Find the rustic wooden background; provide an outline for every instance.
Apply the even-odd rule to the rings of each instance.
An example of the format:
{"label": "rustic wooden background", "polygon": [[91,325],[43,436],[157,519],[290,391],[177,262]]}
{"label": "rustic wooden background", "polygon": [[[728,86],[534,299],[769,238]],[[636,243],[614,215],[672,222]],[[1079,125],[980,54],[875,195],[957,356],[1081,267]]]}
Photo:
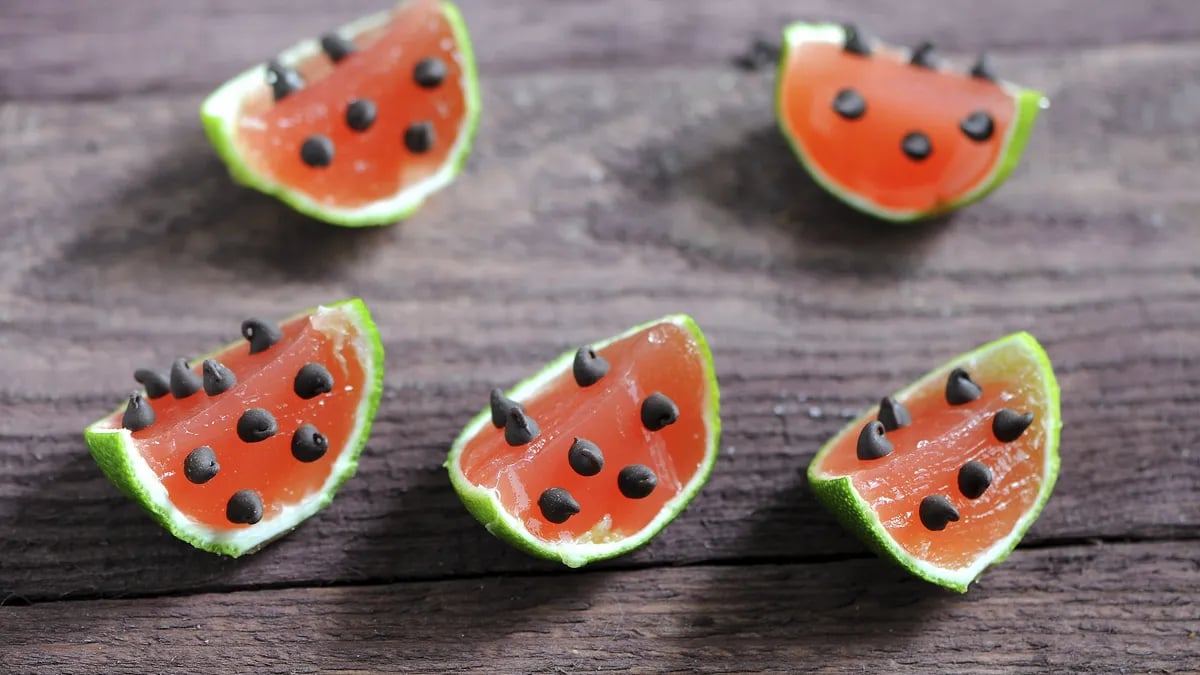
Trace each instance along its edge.
{"label": "rustic wooden background", "polygon": [[[461,0],[482,66],[485,116],[467,173],[406,224],[364,232],[325,227],[230,183],[199,129],[197,107],[206,90],[289,43],[380,7],[378,0],[207,0],[203,2],[2,0],[0,8],[0,600],[0,672],[59,673],[682,670],[872,672],[1200,672],[1200,4],[1194,0],[844,1]],[[381,323],[388,351],[386,396],[359,472],[328,510],[258,555],[233,562],[196,551],[170,537],[106,482],[87,454],[80,429],[119,402],[135,366],[201,352],[234,336],[244,315],[278,315],[352,294],[366,297]],[[528,558],[488,536],[461,508],[440,466],[450,441],[495,384],[509,384],[564,349],[666,312],[691,312],[709,332],[723,388],[726,430],[720,462],[701,498],[643,551],[577,572]],[[1064,387],[1063,469],[1057,492],[1020,549],[962,598],[911,579],[867,553],[815,504],[801,473],[818,445],[860,409],[951,355],[1018,328],[1044,340]],[[819,192],[794,161],[772,125],[772,72],[739,72],[729,59],[792,18],[856,19],[895,42],[931,38],[964,64],[978,47],[991,49],[1006,77],[1043,89],[1052,99],[1020,171],[993,197],[940,224],[893,230],[856,215]]]}

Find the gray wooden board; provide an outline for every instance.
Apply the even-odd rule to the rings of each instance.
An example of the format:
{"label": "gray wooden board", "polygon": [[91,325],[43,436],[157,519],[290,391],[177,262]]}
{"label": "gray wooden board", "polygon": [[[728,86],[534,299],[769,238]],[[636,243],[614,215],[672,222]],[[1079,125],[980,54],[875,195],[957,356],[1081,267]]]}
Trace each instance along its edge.
{"label": "gray wooden board", "polygon": [[[203,637],[154,627],[190,622],[217,630],[232,644],[227,671],[354,669],[346,654],[362,646],[367,669],[642,667],[641,653],[674,668],[822,665],[831,672],[929,670],[948,651],[963,670],[1195,671],[1195,557],[1200,537],[1200,262],[1200,74],[1200,4],[1185,0],[937,4],[798,2],[462,2],[482,62],[485,115],[467,173],[406,224],[357,232],[316,224],[230,182],[199,131],[197,108],[205,91],[266,52],[362,13],[366,3],[264,2],[159,3],[131,0],[120,3],[7,2],[0,13],[0,488],[0,601],[35,606],[0,609],[1,662],[37,672],[107,672],[186,663]],[[326,511],[254,557],[233,562],[195,551],[169,537],[105,481],[82,445],[81,428],[119,403],[134,368],[203,352],[233,337],[245,315],[276,316],[353,294],[369,300],[388,348],[385,400],[358,473]],[[450,442],[495,385],[511,384],[560,352],[659,314],[691,312],[710,336],[722,385],[725,437],[717,470],[698,500],[646,549],[581,574],[525,557],[487,535],[461,508],[440,466]],[[1013,330],[1029,329],[1047,345],[1064,389],[1063,471],[1055,494],[1019,553],[964,599],[941,595],[875,561],[814,503],[801,473],[819,444],[859,411],[953,354]],[[902,44],[931,36],[962,66],[976,47],[992,49],[1005,76],[1043,90],[1053,100],[1016,175],[994,196],[946,221],[916,228],[884,228],[820,193],[792,158],[772,122],[772,74],[735,71],[728,58],[790,17],[854,18]],[[282,615],[316,643],[305,662],[279,666],[296,637],[263,623]],[[884,619],[861,636],[851,609],[859,599]],[[591,610],[582,618],[568,613],[582,592]],[[663,594],[643,616],[643,587]],[[800,579],[781,593],[775,580]]]}
{"label": "gray wooden board", "polygon": [[634,672],[1011,673],[1195,673],[1200,667],[1200,619],[1193,599],[1200,572],[1193,547],[1185,543],[1069,547],[1018,552],[964,597],[930,587],[875,559],[799,565],[706,566],[548,576],[497,577],[363,587],[281,589],[134,600],[48,603],[27,608],[0,608],[0,621],[12,622],[0,658],[16,674],[191,672],[250,673],[477,672]]}

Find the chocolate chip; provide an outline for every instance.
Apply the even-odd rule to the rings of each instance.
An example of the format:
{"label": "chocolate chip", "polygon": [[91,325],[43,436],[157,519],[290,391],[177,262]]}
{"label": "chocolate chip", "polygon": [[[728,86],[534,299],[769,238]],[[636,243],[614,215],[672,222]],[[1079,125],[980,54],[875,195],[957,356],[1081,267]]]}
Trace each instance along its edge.
{"label": "chocolate chip", "polygon": [[418,86],[427,89],[435,88],[441,85],[447,75],[447,67],[444,61],[436,57],[429,57],[418,62],[414,68],[413,73],[414,80]]}
{"label": "chocolate chip", "polygon": [[353,42],[334,33],[329,33],[321,36],[320,41],[321,47],[332,62],[337,63],[341,61],[349,55],[357,51],[357,49]]}
{"label": "chocolate chip", "polygon": [[980,54],[969,72],[972,77],[982,79],[994,81],[996,76],[993,64],[989,55],[985,52]]}
{"label": "chocolate chip", "polygon": [[227,506],[227,519],[231,522],[237,524],[255,524],[263,518],[263,502],[258,493],[252,490],[239,490],[229,500]]}
{"label": "chocolate chip", "polygon": [[347,106],[346,115],[346,123],[349,128],[355,131],[362,132],[370,128],[376,120],[377,112],[377,108],[373,101],[366,99],[356,99]]}
{"label": "chocolate chip", "polygon": [[518,403],[506,397],[500,388],[493,388],[490,393],[490,406],[492,422],[496,428],[502,428],[506,425],[511,409],[515,408],[524,411],[523,407]]}
{"label": "chocolate chip", "polygon": [[235,385],[237,381],[235,374],[225,366],[216,360],[211,358],[205,360],[202,365],[203,379],[203,387],[207,395],[214,396],[226,391]]}
{"label": "chocolate chip", "polygon": [[867,56],[871,54],[871,50],[868,46],[866,37],[860,29],[855,24],[843,24],[844,38],[844,43],[843,47],[846,52]]}
{"label": "chocolate chip", "polygon": [[434,128],[430,122],[418,122],[409,126],[406,130],[404,136],[404,143],[408,150],[416,154],[421,154],[428,151],[433,147],[435,139]]}
{"label": "chocolate chip", "polygon": [[981,142],[986,141],[992,137],[994,133],[994,123],[992,117],[985,111],[979,110],[971,113],[960,122],[960,130],[970,139],[977,142]]}
{"label": "chocolate chip", "polygon": [[251,408],[243,412],[236,425],[237,436],[246,443],[257,443],[271,438],[278,430],[276,421],[269,411],[261,408]]}
{"label": "chocolate chip", "polygon": [[549,522],[556,524],[561,524],[580,512],[580,505],[568,491],[562,488],[553,487],[545,490],[538,499],[538,505],[544,518]]}
{"label": "chocolate chip", "polygon": [[863,116],[866,110],[866,103],[862,96],[855,90],[851,88],[844,88],[837,93],[832,104],[833,110],[839,115],[845,119],[850,120],[855,120]]}
{"label": "chocolate chip", "polygon": [[929,157],[932,151],[932,147],[931,142],[927,135],[917,130],[906,135],[902,140],[901,147],[904,154],[914,161],[921,161]]}
{"label": "chocolate chip", "polygon": [[332,375],[322,364],[310,362],[301,367],[295,376],[293,386],[295,394],[301,398],[307,400],[332,391],[334,383]]}
{"label": "chocolate chip", "polygon": [[882,425],[885,431],[894,431],[903,427],[910,425],[912,420],[910,413],[902,404],[891,397],[884,397],[881,401],[877,418]]}
{"label": "chocolate chip", "polygon": [[573,367],[574,378],[580,387],[587,387],[593,385],[609,372],[610,364],[605,358],[599,355],[590,347],[584,347],[578,350],[574,358]]}
{"label": "chocolate chip", "polygon": [[146,391],[146,396],[150,399],[156,399],[170,393],[170,388],[169,381],[165,376],[158,372],[150,369],[137,369],[134,373],[134,378],[138,383],[142,384]]}
{"label": "chocolate chip", "polygon": [[936,49],[933,43],[926,41],[918,45],[913,51],[910,60],[910,64],[924,68],[935,68],[938,64]]}
{"label": "chocolate chip", "polygon": [[962,368],[955,368],[950,373],[947,379],[945,394],[947,402],[951,405],[961,405],[978,399],[982,394],[981,388],[972,380],[966,370]]}
{"label": "chocolate chip", "polygon": [[302,89],[305,85],[305,80],[293,69],[285,66],[274,60],[267,63],[266,68],[266,82],[272,87],[273,97],[275,101],[281,100],[295,91]]}
{"label": "chocolate chip", "polygon": [[983,495],[990,485],[993,479],[993,473],[987,465],[977,460],[972,460],[962,466],[958,474],[958,486],[961,493],[969,499],[976,499]]}
{"label": "chocolate chip", "polygon": [[328,449],[328,440],[313,424],[304,424],[294,432],[291,443],[291,450],[295,459],[307,463],[317,461],[325,455]]}
{"label": "chocolate chip", "polygon": [[138,393],[132,393],[129,398],[127,405],[122,417],[122,427],[131,431],[139,431],[148,427],[155,422],[155,414],[150,404]]}
{"label": "chocolate chip", "polygon": [[1008,443],[1017,440],[1033,422],[1034,416],[1033,412],[1018,413],[1010,409],[1005,408],[998,411],[994,416],[992,427],[995,437],[1002,442]]}
{"label": "chocolate chip", "polygon": [[679,409],[673,401],[663,394],[655,392],[643,400],[641,407],[641,420],[646,429],[653,431],[658,431],[676,422],[679,416]]}
{"label": "chocolate chip", "polygon": [[200,390],[203,385],[202,378],[190,369],[186,359],[180,357],[171,365],[169,385],[172,395],[177,399],[187,398]]}
{"label": "chocolate chip", "polygon": [[213,449],[208,446],[200,446],[189,452],[184,461],[184,474],[188,481],[195,484],[203,484],[210,480],[218,474],[220,467]]}
{"label": "chocolate chip", "polygon": [[927,529],[934,531],[944,530],[949,522],[956,522],[961,518],[958,512],[946,496],[938,495],[932,495],[923,499],[919,507],[919,516],[922,523]]}
{"label": "chocolate chip", "polygon": [[576,437],[568,452],[568,461],[572,469],[581,476],[589,477],[597,474],[602,470],[604,462],[603,453],[597,445],[585,439]]}
{"label": "chocolate chip", "polygon": [[540,433],[539,427],[535,420],[526,414],[520,406],[509,409],[508,417],[505,426],[505,439],[508,444],[515,447],[527,444],[534,440]]}
{"label": "chocolate chip", "polygon": [[857,443],[857,458],[864,461],[878,459],[891,454],[894,449],[890,441],[886,438],[884,424],[878,421],[873,421],[866,424],[860,433]]}
{"label": "chocolate chip", "polygon": [[314,168],[323,168],[331,165],[334,155],[334,144],[327,136],[316,134],[308,137],[303,143],[300,149],[301,160],[307,165]]}
{"label": "chocolate chip", "polygon": [[617,480],[620,492],[626,497],[632,499],[641,499],[650,495],[657,486],[657,478],[654,472],[647,466],[639,464],[633,464],[625,467],[619,472]]}
{"label": "chocolate chip", "polygon": [[249,318],[241,323],[241,333],[249,343],[249,354],[255,354],[266,350],[283,338],[282,331],[275,325],[256,318]]}

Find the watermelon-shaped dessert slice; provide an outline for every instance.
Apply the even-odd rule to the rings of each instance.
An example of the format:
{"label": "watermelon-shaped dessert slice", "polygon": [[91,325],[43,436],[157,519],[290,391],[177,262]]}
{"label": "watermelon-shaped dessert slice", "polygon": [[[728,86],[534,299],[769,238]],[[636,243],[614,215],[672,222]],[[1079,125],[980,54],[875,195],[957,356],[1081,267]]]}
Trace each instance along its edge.
{"label": "watermelon-shaped dessert slice", "polygon": [[1030,527],[1053,489],[1059,466],[1058,447],[1060,427],[1059,392],[1049,359],[1037,341],[1027,333],[1018,333],[986,345],[946,363],[851,423],[820,450],[807,471],[815,495],[845,524],[881,554],[892,559],[923,579],[962,592],[989,566],[1004,559]]}
{"label": "watermelon-shaped dessert slice", "polygon": [[709,349],[698,326],[688,316],[676,315],[636,327],[609,339],[562,355],[533,377],[508,392],[492,390],[489,406],[469,423],[452,446],[446,463],[453,485],[469,510],[491,533],[533,554],[575,567],[630,551],[651,539],[682,510],[706,482],[718,451],[719,425],[718,390]]}
{"label": "watermelon-shaped dessert slice", "polygon": [[910,52],[871,40],[851,25],[797,23],[786,28],[777,77],[776,111],[780,128],[815,181],[848,204],[882,219],[900,222],[936,216],[978,200],[1000,185],[1018,164],[1039,111],[1049,105],[1043,94],[997,79],[988,59],[983,56],[965,73],[940,67],[932,45],[926,42]]}
{"label": "watermelon-shaped dessert slice", "polygon": [[120,489],[143,506],[175,536],[203,550],[236,557],[255,550],[287,532],[328,504],[341,484],[354,473],[360,451],[366,442],[382,389],[383,352],[374,323],[364,303],[355,299],[313,309],[275,325],[256,319],[245,320],[240,328],[245,338],[190,363],[181,357],[165,372],[141,368],[133,376],[145,389],[132,394],[124,407],[88,426],[85,439],[100,468]]}
{"label": "watermelon-shaped dessert slice", "polygon": [[466,160],[480,111],[476,71],[467,31],[455,6],[443,0],[407,0],[390,12],[365,17],[327,35],[298,43],[269,62],[250,68],[215,91],[202,105],[202,119],[209,137],[237,181],[277,197],[309,216],[339,225],[359,226],[391,223],[411,215],[427,196],[451,182]]}

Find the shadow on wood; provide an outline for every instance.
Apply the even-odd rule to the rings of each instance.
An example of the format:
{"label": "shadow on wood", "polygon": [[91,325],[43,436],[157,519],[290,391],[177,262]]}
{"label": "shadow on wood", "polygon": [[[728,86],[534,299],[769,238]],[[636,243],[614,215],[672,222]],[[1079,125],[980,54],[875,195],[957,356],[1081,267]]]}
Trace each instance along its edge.
{"label": "shadow on wood", "polygon": [[[608,163],[610,169],[638,203],[612,212],[627,212],[623,221],[610,228],[623,238],[632,227],[650,231],[637,235],[706,259],[750,267],[781,266],[845,275],[870,283],[888,283],[908,276],[923,265],[922,253],[952,222],[953,216],[902,226],[878,220],[846,205],[814,182],[773,123],[745,120],[746,113],[740,106],[709,118],[691,128],[684,127],[666,141],[638,148],[628,160],[622,157]],[[727,143],[732,132],[741,131],[736,143]]]}
{"label": "shadow on wood", "polygon": [[181,287],[210,285],[216,279],[238,283],[244,291],[265,279],[289,282],[329,281],[344,276],[345,269],[387,237],[401,236],[399,227],[345,228],[328,225],[299,214],[274,198],[235,184],[204,139],[194,137],[143,164],[142,173],[121,181],[124,188],[106,199],[95,211],[83,213],[76,237],[56,256],[35,268],[25,285],[33,297],[52,298],[86,289],[99,295],[107,287],[139,284],[151,293],[159,283]]}

